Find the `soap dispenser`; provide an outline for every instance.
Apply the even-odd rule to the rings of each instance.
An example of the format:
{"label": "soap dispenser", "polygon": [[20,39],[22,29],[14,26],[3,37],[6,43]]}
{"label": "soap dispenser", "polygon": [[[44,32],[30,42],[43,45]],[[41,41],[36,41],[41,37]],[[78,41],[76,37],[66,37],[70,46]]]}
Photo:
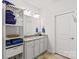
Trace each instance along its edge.
{"label": "soap dispenser", "polygon": [[38,33],[38,27],[36,27],[36,33]]}
{"label": "soap dispenser", "polygon": [[45,29],[43,25],[42,30],[42,34],[45,34]]}

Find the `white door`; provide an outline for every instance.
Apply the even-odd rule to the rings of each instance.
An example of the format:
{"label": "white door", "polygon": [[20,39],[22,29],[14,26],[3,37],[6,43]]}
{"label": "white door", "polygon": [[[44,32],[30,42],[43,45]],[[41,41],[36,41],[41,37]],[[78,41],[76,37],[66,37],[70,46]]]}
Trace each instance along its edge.
{"label": "white door", "polygon": [[75,12],[70,13],[63,14],[56,16],[56,52],[67,57],[74,59],[76,59],[76,23],[77,25],[76,21]]}

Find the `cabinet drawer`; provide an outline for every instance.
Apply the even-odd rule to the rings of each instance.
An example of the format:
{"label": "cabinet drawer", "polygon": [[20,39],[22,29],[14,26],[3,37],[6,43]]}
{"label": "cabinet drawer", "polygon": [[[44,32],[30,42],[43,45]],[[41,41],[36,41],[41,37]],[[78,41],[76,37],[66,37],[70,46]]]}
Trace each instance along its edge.
{"label": "cabinet drawer", "polygon": [[14,47],[6,50],[6,57],[8,58],[14,56],[23,52],[23,45],[15,47]]}

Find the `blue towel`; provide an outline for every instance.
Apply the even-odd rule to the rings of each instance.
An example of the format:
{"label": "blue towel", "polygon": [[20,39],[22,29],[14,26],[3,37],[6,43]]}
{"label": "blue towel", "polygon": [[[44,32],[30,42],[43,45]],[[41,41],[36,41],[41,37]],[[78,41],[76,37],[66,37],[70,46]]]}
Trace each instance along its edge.
{"label": "blue towel", "polygon": [[23,39],[21,38],[17,38],[13,40],[12,41],[12,45],[19,44],[19,43],[23,43]]}
{"label": "blue towel", "polygon": [[6,10],[6,13],[10,13],[13,14],[13,11],[10,10]]}
{"label": "blue towel", "polygon": [[14,16],[13,13],[11,10],[6,10],[6,19],[5,23],[8,24],[16,24],[15,14]]}
{"label": "blue towel", "polygon": [[14,39],[6,40],[6,46],[9,46],[18,44],[23,43],[23,39],[21,38],[18,38]]}
{"label": "blue towel", "polygon": [[11,18],[15,18],[15,15],[14,15],[10,13],[6,13],[6,18],[13,17]]}
{"label": "blue towel", "polygon": [[9,4],[10,5],[15,5],[10,2],[5,0],[1,1],[7,5]]}
{"label": "blue towel", "polygon": [[6,46],[8,46],[12,45],[12,44],[11,40],[6,40]]}

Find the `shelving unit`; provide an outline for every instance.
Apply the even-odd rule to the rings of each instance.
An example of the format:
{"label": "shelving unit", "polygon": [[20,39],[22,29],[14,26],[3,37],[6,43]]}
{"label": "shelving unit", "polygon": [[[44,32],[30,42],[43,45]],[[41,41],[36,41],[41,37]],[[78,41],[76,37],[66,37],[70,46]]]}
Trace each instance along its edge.
{"label": "shelving unit", "polygon": [[[17,55],[18,54],[22,54],[23,52],[23,43],[21,43],[9,46],[6,46],[6,40],[10,40],[18,38],[22,38],[23,40],[23,10],[19,8],[15,7],[17,6],[3,4],[3,30],[4,28],[3,32],[4,36],[3,37],[3,52],[4,56],[3,54],[3,59],[9,59],[10,58],[11,59],[12,57]],[[6,10],[10,10],[14,12],[13,13],[15,16],[16,20],[16,24],[6,24],[5,22],[6,18],[5,17],[6,13],[5,15]],[[9,34],[19,34],[21,36],[15,37],[9,38],[5,36]],[[20,48],[20,51],[17,50]],[[10,49],[10,53],[9,51]],[[15,50],[15,48],[16,48],[16,49]],[[8,51],[8,52],[7,53],[7,51]],[[19,52],[16,52],[17,51]],[[8,55],[7,56],[7,54],[8,54]],[[10,55],[11,54],[13,55]],[[15,56],[15,58],[16,58],[16,57]]]}

